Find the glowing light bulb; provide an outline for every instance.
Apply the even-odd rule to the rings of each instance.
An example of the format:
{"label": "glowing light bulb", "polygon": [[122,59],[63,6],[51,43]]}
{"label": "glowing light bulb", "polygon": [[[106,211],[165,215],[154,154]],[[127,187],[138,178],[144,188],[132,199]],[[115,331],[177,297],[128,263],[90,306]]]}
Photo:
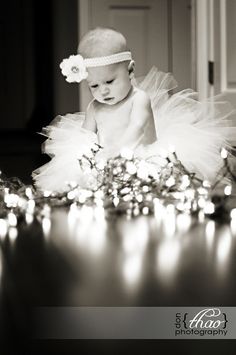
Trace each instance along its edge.
{"label": "glowing light bulb", "polygon": [[33,197],[32,189],[29,187],[28,186],[25,190],[25,195],[30,199],[34,198]]}
{"label": "glowing light bulb", "polygon": [[44,197],[49,197],[50,196],[52,192],[47,190],[46,189],[43,193]]}
{"label": "glowing light bulb", "polygon": [[4,202],[6,203],[7,207],[16,207],[18,205],[19,197],[18,195],[14,194],[9,194],[7,193],[4,197]]}
{"label": "glowing light bulb", "polygon": [[230,213],[230,216],[232,220],[236,220],[236,208],[233,208]]}
{"label": "glowing light bulb", "polygon": [[228,156],[228,151],[224,148],[222,148],[221,153],[221,155],[222,159],[226,159]]}
{"label": "glowing light bulb", "polygon": [[113,199],[113,203],[115,207],[117,207],[119,203],[119,198],[118,197],[114,197]]}
{"label": "glowing light bulb", "polygon": [[227,196],[231,195],[232,191],[232,187],[233,186],[229,185],[225,187],[224,190],[224,194]]}
{"label": "glowing light bulb", "polygon": [[208,188],[212,187],[211,186],[208,180],[204,180],[203,183],[203,187]]}
{"label": "glowing light bulb", "polygon": [[69,200],[73,200],[76,196],[76,191],[74,190],[72,190],[67,193],[67,197]]}
{"label": "glowing light bulb", "polygon": [[148,215],[149,213],[149,209],[146,205],[144,208],[143,206],[142,213],[144,215]]}
{"label": "glowing light bulb", "polygon": [[215,207],[214,203],[208,201],[205,206],[204,209],[204,213],[207,214],[213,214],[215,211]]}
{"label": "glowing light bulb", "polygon": [[182,189],[183,189],[187,188],[190,184],[190,180],[188,175],[183,175],[182,180],[180,187]]}
{"label": "glowing light bulb", "polygon": [[204,208],[206,204],[206,200],[202,197],[201,196],[198,200],[198,205],[200,208]]}
{"label": "glowing light bulb", "polygon": [[170,176],[166,181],[166,186],[169,187],[176,185],[175,184],[175,178],[172,176]]}
{"label": "glowing light bulb", "polygon": [[17,219],[16,215],[12,212],[9,212],[8,215],[8,222],[9,226],[14,227],[17,225]]}

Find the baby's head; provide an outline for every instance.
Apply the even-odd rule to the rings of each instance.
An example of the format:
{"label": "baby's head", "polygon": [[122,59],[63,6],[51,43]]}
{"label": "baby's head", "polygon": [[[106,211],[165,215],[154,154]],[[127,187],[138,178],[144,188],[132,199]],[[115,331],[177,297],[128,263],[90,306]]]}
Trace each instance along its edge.
{"label": "baby's head", "polygon": [[[109,59],[107,64],[96,66],[89,66],[87,69],[88,74],[87,81],[93,96],[98,102],[106,104],[113,105],[123,100],[128,94],[132,86],[131,83],[131,77],[134,71],[134,62],[133,60],[120,57],[117,63],[109,64]],[[78,48],[78,52],[84,59],[114,56],[118,54],[118,56],[129,51],[127,47],[126,39],[121,33],[109,28],[97,28],[90,31],[82,38]]]}
{"label": "baby's head", "polygon": [[84,59],[85,58],[92,58],[96,57],[107,56],[118,53],[128,51],[126,40],[124,36],[119,32],[109,28],[105,28],[99,27],[90,31],[84,35],[79,44],[78,49],[78,53],[82,55]]}

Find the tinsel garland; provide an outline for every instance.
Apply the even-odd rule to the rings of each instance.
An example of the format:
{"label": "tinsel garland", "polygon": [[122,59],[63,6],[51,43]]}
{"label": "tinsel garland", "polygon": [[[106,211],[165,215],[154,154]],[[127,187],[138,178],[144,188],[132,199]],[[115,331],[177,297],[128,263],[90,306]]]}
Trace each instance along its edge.
{"label": "tinsel garland", "polygon": [[82,188],[72,181],[67,183],[67,192],[59,193],[48,191],[41,192],[36,190],[34,186],[26,186],[17,178],[8,178],[1,172],[0,179],[0,234],[9,228],[16,227],[22,220],[29,224],[36,218],[41,221],[45,218],[50,218],[51,209],[61,206],[67,207],[72,205],[78,209],[85,205],[104,208],[107,216],[117,216],[126,214],[128,218],[156,213],[162,208],[172,208],[177,213],[184,213],[198,217],[202,215],[215,219],[219,222],[228,222],[232,218],[236,218],[236,199],[232,193],[232,184],[224,182],[226,176],[232,182],[236,182],[236,178],[231,168],[227,151],[223,148],[221,154],[223,160],[222,169],[218,174],[219,178],[212,187],[207,181],[201,180],[187,170],[181,163],[173,150],[162,156],[151,158],[145,161],[133,156],[131,151],[125,150],[119,156],[110,159],[105,163],[96,161],[96,154],[100,147],[92,151],[92,158],[84,156],[77,161],[90,179],[88,188]]}

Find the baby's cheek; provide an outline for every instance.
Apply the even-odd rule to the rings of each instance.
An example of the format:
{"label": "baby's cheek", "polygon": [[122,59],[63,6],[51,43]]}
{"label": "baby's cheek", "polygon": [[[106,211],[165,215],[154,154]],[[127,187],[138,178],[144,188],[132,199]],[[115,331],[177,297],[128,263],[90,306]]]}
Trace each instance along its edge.
{"label": "baby's cheek", "polygon": [[123,91],[123,90],[122,86],[118,85],[120,86],[117,85],[115,89],[115,91],[118,95],[122,95]]}
{"label": "baby's cheek", "polygon": [[97,90],[92,90],[92,92],[91,92],[93,97],[98,97],[98,93]]}

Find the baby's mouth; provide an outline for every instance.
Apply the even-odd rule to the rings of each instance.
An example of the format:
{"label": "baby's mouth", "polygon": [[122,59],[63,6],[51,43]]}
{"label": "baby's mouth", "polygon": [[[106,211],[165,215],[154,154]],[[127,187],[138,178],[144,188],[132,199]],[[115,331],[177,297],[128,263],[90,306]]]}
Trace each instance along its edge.
{"label": "baby's mouth", "polygon": [[108,97],[110,98],[104,98],[104,101],[109,101],[113,99],[113,97]]}

